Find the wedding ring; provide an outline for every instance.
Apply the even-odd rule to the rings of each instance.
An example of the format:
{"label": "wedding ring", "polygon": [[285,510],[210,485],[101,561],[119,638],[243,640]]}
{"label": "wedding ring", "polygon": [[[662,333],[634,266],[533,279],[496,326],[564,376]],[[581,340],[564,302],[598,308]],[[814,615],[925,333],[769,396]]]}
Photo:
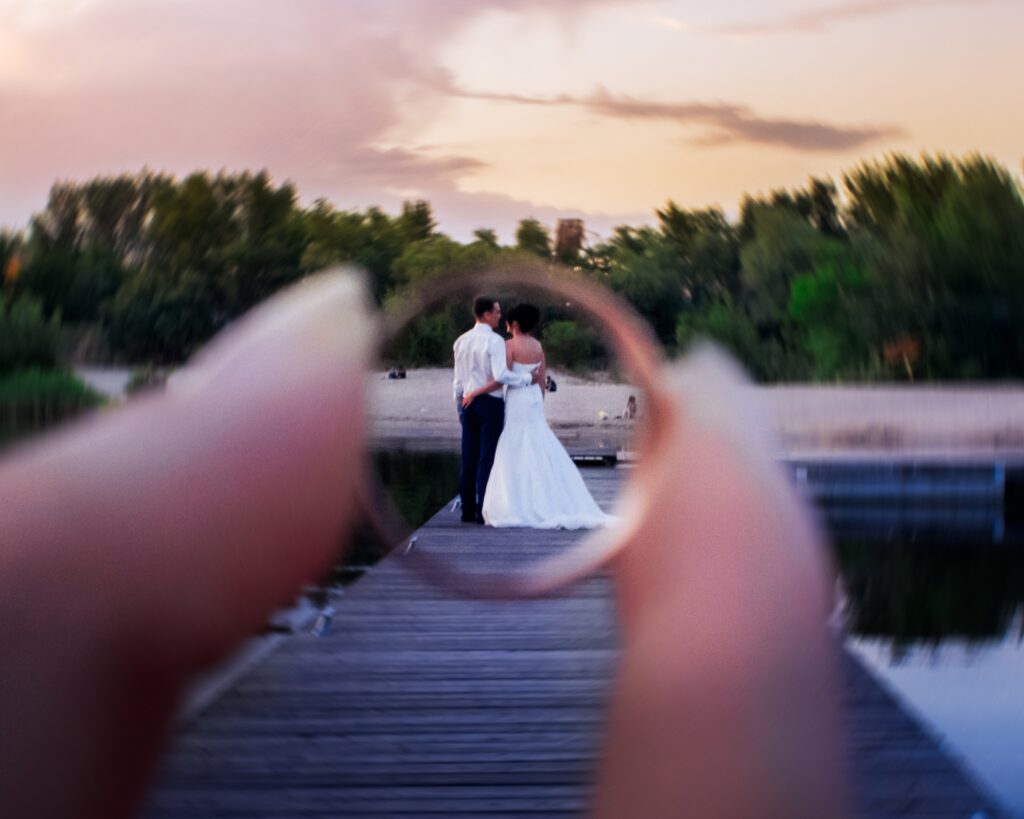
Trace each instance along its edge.
{"label": "wedding ring", "polygon": [[[590,319],[617,358],[625,375],[645,396],[645,422],[636,441],[638,461],[613,509],[619,523],[587,532],[579,542],[525,569],[511,572],[464,572],[436,554],[416,548],[404,550],[403,561],[437,584],[455,593],[478,598],[520,598],[550,594],[602,568],[633,539],[649,513],[644,483],[645,476],[657,469],[658,455],[674,421],[673,404],[662,382],[666,371],[661,351],[648,325],[624,300],[571,269],[538,260],[534,261],[517,257],[478,269],[450,274],[409,291],[386,308],[383,318],[379,350],[385,350],[413,320],[424,315],[431,307],[470,291],[504,291],[523,286],[553,296]],[[401,528],[375,473],[367,461],[367,476],[360,501],[365,519],[392,547],[401,547],[409,538],[398,534]]]}

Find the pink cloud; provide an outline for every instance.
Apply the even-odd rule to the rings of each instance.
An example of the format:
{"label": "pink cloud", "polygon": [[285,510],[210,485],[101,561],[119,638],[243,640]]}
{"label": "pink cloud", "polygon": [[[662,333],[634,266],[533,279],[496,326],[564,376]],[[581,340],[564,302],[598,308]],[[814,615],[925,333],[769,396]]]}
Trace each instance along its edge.
{"label": "pink cloud", "polygon": [[[480,166],[473,158],[393,146],[389,138],[404,122],[427,121],[440,113],[450,81],[438,59],[439,48],[478,15],[495,10],[519,14],[551,13],[547,0],[453,0],[425,3],[420,0],[266,0],[258,3],[251,0],[96,0],[63,14],[25,24],[16,17],[0,26],[0,42],[15,42],[22,62],[7,77],[0,73],[0,177],[4,182],[0,222],[23,225],[32,211],[42,207],[52,181],[149,167],[183,174],[196,168],[268,168],[276,177],[292,179],[307,196],[327,196],[345,206],[388,202],[398,189],[454,193],[456,180]],[[627,0],[561,0],[555,13],[568,20],[594,6]]]}
{"label": "pink cloud", "polygon": [[818,7],[774,18],[765,19],[760,21],[719,26],[707,29],[714,33],[743,37],[785,33],[815,33],[826,29],[831,25],[913,9],[943,6],[977,7],[992,2],[1006,2],[1006,0],[847,0],[831,5]]}
{"label": "pink cloud", "polygon": [[664,120],[686,125],[696,125],[707,129],[705,134],[693,140],[692,144],[710,146],[737,143],[757,144],[806,151],[839,151],[859,147],[881,139],[904,135],[900,128],[891,126],[829,124],[811,120],[773,117],[758,114],[746,106],[723,102],[709,103],[696,101],[666,102],[613,94],[600,86],[593,94],[586,96],[561,95],[550,97],[540,97],[488,92],[475,92],[453,88],[451,94],[462,97],[531,106],[577,106],[606,117],[628,120]]}

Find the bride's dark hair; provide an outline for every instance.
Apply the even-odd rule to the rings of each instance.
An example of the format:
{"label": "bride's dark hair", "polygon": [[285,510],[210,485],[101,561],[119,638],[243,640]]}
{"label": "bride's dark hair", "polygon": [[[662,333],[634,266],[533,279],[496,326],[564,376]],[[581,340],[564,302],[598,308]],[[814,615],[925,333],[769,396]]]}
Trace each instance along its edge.
{"label": "bride's dark hair", "polygon": [[509,310],[505,317],[507,322],[510,326],[513,321],[517,323],[521,332],[530,333],[538,326],[540,318],[540,310],[535,306],[528,303],[522,303],[516,305]]}

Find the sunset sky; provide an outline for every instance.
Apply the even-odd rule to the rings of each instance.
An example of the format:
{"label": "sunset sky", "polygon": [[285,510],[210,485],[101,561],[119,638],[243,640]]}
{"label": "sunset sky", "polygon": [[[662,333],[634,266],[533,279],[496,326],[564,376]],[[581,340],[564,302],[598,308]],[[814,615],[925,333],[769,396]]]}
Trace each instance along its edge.
{"label": "sunset sky", "polygon": [[831,175],[888,151],[987,152],[1019,175],[1024,154],[1024,0],[525,0],[0,0],[0,224],[21,228],[44,204],[52,181],[151,168],[182,174],[197,168],[268,169],[277,181],[293,180],[307,203],[322,195],[344,208],[376,204],[395,210],[403,198],[429,198],[444,231],[464,240],[475,227],[495,227],[507,240],[519,218],[531,215],[551,224],[559,216],[581,216],[599,233],[620,222],[641,223],[669,198],[685,206],[720,205],[735,215],[741,194],[800,184],[810,175]]}

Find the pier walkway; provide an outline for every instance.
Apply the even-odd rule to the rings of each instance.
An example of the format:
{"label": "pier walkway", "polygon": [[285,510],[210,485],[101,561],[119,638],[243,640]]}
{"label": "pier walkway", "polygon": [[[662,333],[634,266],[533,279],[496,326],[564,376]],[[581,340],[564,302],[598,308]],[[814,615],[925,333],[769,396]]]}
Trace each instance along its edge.
{"label": "pier walkway", "polygon": [[[619,644],[608,577],[589,578],[562,597],[502,604],[456,599],[431,586],[403,566],[402,556],[394,553],[343,593],[330,633],[318,638],[304,631],[282,639],[271,654],[239,678],[210,707],[184,725],[172,745],[144,814],[151,817],[474,816],[577,816],[587,809]],[[931,734],[846,651],[842,651],[843,695],[858,817],[996,817],[998,811]],[[446,508],[420,529],[417,548],[471,550],[475,558],[498,566],[515,554],[544,553],[576,537],[574,533],[503,530],[465,526]],[[623,469],[584,469],[587,484],[603,507],[612,501],[622,479]]]}

